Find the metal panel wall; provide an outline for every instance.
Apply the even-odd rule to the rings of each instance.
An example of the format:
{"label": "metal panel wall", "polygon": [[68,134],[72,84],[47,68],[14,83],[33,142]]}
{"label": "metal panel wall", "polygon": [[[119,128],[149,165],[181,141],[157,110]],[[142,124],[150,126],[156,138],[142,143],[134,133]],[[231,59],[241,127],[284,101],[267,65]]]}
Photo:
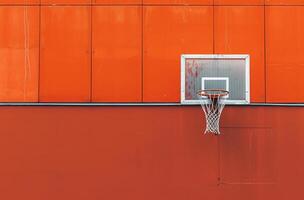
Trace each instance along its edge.
{"label": "metal panel wall", "polygon": [[37,4],[40,4],[40,0],[0,0],[0,6],[1,4],[10,5],[8,4],[13,5],[17,4],[22,5]]}
{"label": "metal panel wall", "polygon": [[217,5],[234,5],[238,6],[243,5],[252,5],[250,6],[257,5],[264,5],[264,1],[266,0],[214,0],[214,4]]}
{"label": "metal panel wall", "polygon": [[175,5],[179,4],[190,5],[213,5],[213,0],[143,0],[143,3],[149,5],[149,4],[164,5]]}
{"label": "metal panel wall", "polygon": [[40,78],[40,101],[45,102],[90,102],[91,78],[91,43],[90,20],[90,8],[85,6],[56,6],[54,7],[42,7],[41,14],[41,55]]}
{"label": "metal panel wall", "polygon": [[144,82],[143,86],[144,92],[144,102],[180,102],[180,55],[184,53],[197,53],[197,52],[209,54],[213,52],[213,9],[209,6],[196,6],[194,7],[178,6],[163,7],[159,6],[144,7],[144,61],[143,59],[144,67]]}
{"label": "metal panel wall", "polygon": [[50,4],[48,5],[53,4],[51,5],[58,4],[56,5],[60,4],[58,5],[63,4],[69,4],[67,5],[76,4],[91,4],[91,1],[93,0],[40,0],[41,2],[41,4]]}
{"label": "metal panel wall", "polygon": [[254,102],[265,102],[265,77],[264,56],[265,58],[264,49],[264,8],[261,6],[217,6],[215,9],[214,39],[215,53],[220,54],[250,54],[250,81],[251,89],[250,87],[251,101]]}
{"label": "metal panel wall", "polygon": [[187,199],[196,200],[206,199],[211,200],[261,200],[268,199],[285,200],[290,198],[294,200],[302,200],[304,196],[302,184],[304,163],[304,145],[303,124],[304,108],[264,107],[227,107],[224,111],[221,125],[223,136],[202,135],[204,129],[203,114],[199,106],[178,107],[0,107],[0,117],[2,134],[0,134],[0,159],[1,165],[0,198],[12,200],[27,199],[35,200],[48,199],[64,200],[69,199],[99,199],[116,200],[120,199],[149,200]]}
{"label": "metal panel wall", "polygon": [[304,31],[304,7],[300,6],[271,6],[266,8],[266,21],[267,59],[267,102],[304,102],[304,95],[301,91],[303,87],[304,83],[303,75],[304,71],[303,67],[304,63],[304,37],[303,39]]}
{"label": "metal panel wall", "polygon": [[93,4],[97,4],[98,6],[98,4],[103,5],[101,4],[113,5],[117,4],[122,5],[126,5],[130,4],[135,5],[133,4],[140,5],[141,5],[143,0],[92,0]]}
{"label": "metal panel wall", "polygon": [[[116,0],[40,0],[0,0],[1,9],[18,5],[20,10],[27,10],[28,5],[34,6],[30,10],[38,10],[31,18],[29,31],[37,32],[29,39],[37,45],[41,42],[40,57],[35,48],[29,49],[31,66],[37,65],[34,70],[41,68],[40,85],[41,101],[91,101],[90,92],[92,84],[102,89],[103,82],[95,83],[91,82],[90,76],[100,76],[91,71],[94,67],[90,60],[95,56],[91,54],[93,44],[91,40],[92,30],[91,24],[94,17],[90,12],[92,8],[101,9],[106,13],[117,6],[127,9],[131,6],[137,6],[145,12],[132,17],[134,22],[141,26],[143,21],[143,29],[125,37],[143,39],[143,44],[136,44],[137,40],[133,42],[143,56],[136,52],[137,62],[142,62],[143,73],[139,72],[138,63],[134,65],[135,71],[128,71],[135,78],[131,81],[133,90],[142,88],[143,102],[178,102],[180,98],[179,94],[180,70],[180,54],[187,53],[203,54],[210,53],[231,53],[235,54],[246,53],[251,55],[252,74],[251,79],[251,96],[252,102],[275,102],[292,103],[303,102],[303,98],[298,91],[303,83],[301,82],[302,48],[301,30],[303,0],[265,0],[266,5],[260,0],[248,0],[244,1],[234,0],[188,0],[173,1],[135,0],[124,1]],[[6,54],[1,56],[3,61],[11,60],[16,68],[3,68],[3,77],[13,77],[17,82],[8,82],[2,85],[5,96],[0,101],[37,101],[37,94],[32,93],[25,98],[21,88],[24,84],[20,77],[26,75],[21,69],[22,63],[18,57],[22,55],[11,55]],[[10,42],[9,37],[14,37],[12,23],[2,23],[2,30],[9,30],[2,37],[2,48],[10,52],[17,51],[15,47],[7,46],[5,41]],[[78,14],[73,11],[65,11],[57,19],[56,14],[45,14],[47,10],[77,10],[81,5],[85,6],[85,14]],[[18,12],[15,19],[11,18],[7,19],[19,21],[16,31],[22,34],[21,27],[25,18]],[[120,52],[122,42],[111,47],[120,53],[121,57],[129,57],[133,50]],[[124,101],[140,101],[139,92],[128,92],[129,96]],[[57,74],[68,74],[72,64],[77,73],[80,73],[58,78]],[[111,97],[105,98],[103,96],[96,101],[109,102],[121,101]],[[111,14],[116,18],[124,14],[119,11]],[[122,23],[120,27],[129,27],[130,20]],[[108,62],[105,57],[100,58],[98,62],[104,63]],[[49,86],[50,98],[43,99],[46,94]],[[75,49],[72,43],[78,44],[77,53],[72,53]],[[21,70],[12,76],[7,69],[17,71]],[[111,27],[113,22],[109,21],[104,27]],[[48,40],[48,45],[55,44],[52,48],[44,46]],[[77,24],[82,24],[83,30],[78,30]],[[79,38],[74,38],[75,33],[80,33]],[[32,87],[31,91],[37,90],[37,85]],[[27,41],[20,39],[20,45]],[[9,92],[5,92],[5,88],[11,88]],[[105,76],[108,72],[104,71],[101,76]],[[282,95],[282,90],[289,92]],[[69,59],[75,55],[77,59]],[[38,24],[41,20],[41,30]],[[41,16],[38,9],[42,9]],[[69,21],[62,24],[62,20]],[[62,41],[58,44],[58,37]],[[51,71],[44,71],[47,67]],[[65,77],[71,81],[64,81]],[[267,54],[263,53],[267,48]],[[289,60],[286,64],[285,58]],[[282,73],[284,79],[282,84]],[[48,25],[54,23],[58,25]],[[60,67],[61,72],[57,71]]]}
{"label": "metal panel wall", "polygon": [[265,4],[268,5],[304,5],[304,0],[265,0]]}
{"label": "metal panel wall", "polygon": [[93,53],[92,86],[92,101],[97,102],[142,102],[142,17],[142,8],[138,6],[130,6],[126,7],[120,6],[93,7]]}
{"label": "metal panel wall", "polygon": [[34,7],[28,6],[24,7],[16,6],[0,6],[0,82],[0,102],[38,102],[38,79],[39,57],[39,7]]}

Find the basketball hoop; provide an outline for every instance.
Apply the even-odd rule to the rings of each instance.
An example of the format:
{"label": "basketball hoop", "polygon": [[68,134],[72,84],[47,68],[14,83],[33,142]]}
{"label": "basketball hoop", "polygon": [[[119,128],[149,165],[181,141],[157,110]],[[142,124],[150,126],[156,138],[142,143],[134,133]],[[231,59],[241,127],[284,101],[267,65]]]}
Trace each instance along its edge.
{"label": "basketball hoop", "polygon": [[207,90],[199,90],[197,94],[200,99],[200,101],[201,105],[206,117],[206,127],[205,134],[207,133],[211,133],[217,135],[221,134],[220,133],[219,127],[220,129],[220,117],[225,105],[225,101],[229,93],[228,91],[219,89],[209,89]]}

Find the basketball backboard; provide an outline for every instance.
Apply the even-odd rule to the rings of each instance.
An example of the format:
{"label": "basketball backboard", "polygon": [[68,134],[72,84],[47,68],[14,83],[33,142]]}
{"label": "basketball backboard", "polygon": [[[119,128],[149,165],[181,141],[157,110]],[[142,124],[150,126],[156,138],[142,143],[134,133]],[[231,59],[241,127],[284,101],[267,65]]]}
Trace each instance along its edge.
{"label": "basketball backboard", "polygon": [[250,55],[229,55],[207,54],[201,55],[185,54],[181,56],[181,104],[201,104],[197,93],[200,90],[219,89],[229,91],[226,101],[226,104],[250,104]]}

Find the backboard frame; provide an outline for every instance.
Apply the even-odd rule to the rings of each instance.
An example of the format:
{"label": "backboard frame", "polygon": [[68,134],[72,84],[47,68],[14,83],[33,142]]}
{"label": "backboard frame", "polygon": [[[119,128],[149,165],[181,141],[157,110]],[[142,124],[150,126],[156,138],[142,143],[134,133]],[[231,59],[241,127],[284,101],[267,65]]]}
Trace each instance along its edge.
{"label": "backboard frame", "polygon": [[185,96],[186,94],[185,88],[186,82],[185,78],[186,74],[186,60],[189,59],[240,59],[244,59],[245,61],[245,67],[246,85],[246,89],[245,100],[226,100],[226,104],[229,105],[243,105],[250,104],[250,55],[246,54],[182,54],[181,57],[181,104],[186,105],[200,105],[200,100],[186,100]]}

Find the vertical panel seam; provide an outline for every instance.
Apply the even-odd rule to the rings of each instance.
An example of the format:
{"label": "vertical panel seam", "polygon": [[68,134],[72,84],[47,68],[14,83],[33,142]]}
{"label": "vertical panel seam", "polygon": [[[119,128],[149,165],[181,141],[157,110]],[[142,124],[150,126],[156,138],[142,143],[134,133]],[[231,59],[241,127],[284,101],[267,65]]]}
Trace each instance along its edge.
{"label": "vertical panel seam", "polygon": [[89,33],[90,39],[90,53],[89,51],[90,55],[90,97],[89,101],[92,102],[93,100],[93,51],[94,53],[93,46],[93,7],[92,3],[93,5],[93,0],[91,0],[90,11],[90,35]]}
{"label": "vertical panel seam", "polygon": [[267,50],[266,46],[267,42],[266,37],[267,36],[266,33],[266,0],[264,0],[264,21],[263,19],[264,23],[264,103],[268,102],[267,101],[267,61],[266,63],[267,59]]}
{"label": "vertical panel seam", "polygon": [[[221,164],[220,160],[221,156],[220,149],[220,137],[218,137],[217,140],[217,157],[218,167],[217,171],[218,175],[216,182],[217,180],[217,186],[220,186],[221,182]],[[212,32],[213,36],[213,54],[217,53],[216,52],[215,47],[215,22],[216,24],[215,17],[215,0],[213,0],[213,4],[212,11],[213,9],[212,15],[213,13],[212,19],[213,21],[212,25],[213,25],[212,29],[213,33]]]}
{"label": "vertical panel seam", "polygon": [[40,89],[41,84],[40,86],[41,80],[40,82],[41,74],[41,31],[42,27],[41,18],[42,13],[41,0],[38,2],[40,3],[39,6],[39,28],[38,32],[39,36],[38,41],[39,39],[38,46],[39,44],[38,50],[39,48],[38,55],[38,76],[37,80],[38,84],[37,87],[37,101],[40,102],[40,93],[41,87]]}
{"label": "vertical panel seam", "polygon": [[141,11],[141,37],[142,35],[141,42],[141,55],[142,53],[141,58],[141,102],[144,102],[144,8],[143,1],[145,0],[142,0]]}

